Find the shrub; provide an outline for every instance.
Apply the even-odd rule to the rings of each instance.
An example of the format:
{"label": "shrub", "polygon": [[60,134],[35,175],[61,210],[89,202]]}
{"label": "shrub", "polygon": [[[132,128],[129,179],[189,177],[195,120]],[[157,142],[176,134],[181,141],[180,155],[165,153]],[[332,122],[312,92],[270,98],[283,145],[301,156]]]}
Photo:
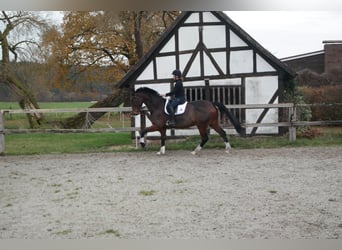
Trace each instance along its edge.
{"label": "shrub", "polygon": [[331,83],[331,82],[330,78],[329,80],[326,74],[319,74],[310,70],[306,69],[302,70],[303,71],[298,72],[295,80],[297,86],[318,86],[327,85]]}
{"label": "shrub", "polygon": [[342,89],[342,85],[330,85],[328,86],[310,87],[306,86],[299,89],[303,94],[304,100],[306,103],[315,104],[325,104],[323,105],[312,106],[312,120],[342,120],[342,111],[341,106],[335,105],[338,103],[342,103],[342,95],[341,97]]}
{"label": "shrub", "polygon": [[[284,95],[284,102],[291,102],[295,104],[295,105],[302,104],[306,104],[303,94],[298,87],[293,86],[289,85],[290,87],[285,90]],[[306,121],[310,121],[312,117],[311,111],[310,107],[304,106],[298,106],[296,110],[296,112],[297,120]]]}
{"label": "shrub", "polygon": [[300,129],[298,133],[298,137],[302,138],[313,139],[323,134],[321,132],[319,129],[310,127],[305,127],[301,129]]}

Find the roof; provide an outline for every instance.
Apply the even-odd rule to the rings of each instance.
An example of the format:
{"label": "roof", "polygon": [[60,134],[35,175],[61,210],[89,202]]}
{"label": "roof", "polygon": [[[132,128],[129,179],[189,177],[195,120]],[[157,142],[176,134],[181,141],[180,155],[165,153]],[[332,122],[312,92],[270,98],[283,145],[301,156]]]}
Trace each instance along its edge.
{"label": "roof", "polygon": [[326,44],[342,44],[342,40],[325,40],[321,43]]}
{"label": "roof", "polygon": [[309,57],[314,56],[320,55],[324,54],[325,51],[323,50],[319,50],[321,51],[316,51],[302,54],[286,57],[281,59],[282,62],[283,60],[283,62],[295,60]]}
{"label": "roof", "polygon": [[[125,87],[129,86],[131,82],[137,78],[141,72],[148,64],[158,52],[160,48],[165,45],[172,36],[177,30],[194,11],[186,11],[181,13],[173,23],[168,27],[157,41],[145,55],[131,68],[121,80],[117,83],[119,87]],[[214,15],[229,26],[232,30],[238,34],[260,54],[267,58],[283,72],[290,77],[295,77],[295,72],[277,58],[263,47],[246,32],[224,13],[221,11],[211,11]]]}

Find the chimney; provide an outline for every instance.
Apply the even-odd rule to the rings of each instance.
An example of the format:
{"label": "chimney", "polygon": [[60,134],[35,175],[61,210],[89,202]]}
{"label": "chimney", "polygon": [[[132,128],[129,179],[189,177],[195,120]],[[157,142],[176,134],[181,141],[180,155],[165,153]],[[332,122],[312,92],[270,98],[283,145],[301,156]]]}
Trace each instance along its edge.
{"label": "chimney", "polygon": [[337,81],[341,82],[342,79],[340,79],[342,75],[342,40],[325,40],[324,42],[323,40],[325,55],[324,62],[325,72],[333,81]]}

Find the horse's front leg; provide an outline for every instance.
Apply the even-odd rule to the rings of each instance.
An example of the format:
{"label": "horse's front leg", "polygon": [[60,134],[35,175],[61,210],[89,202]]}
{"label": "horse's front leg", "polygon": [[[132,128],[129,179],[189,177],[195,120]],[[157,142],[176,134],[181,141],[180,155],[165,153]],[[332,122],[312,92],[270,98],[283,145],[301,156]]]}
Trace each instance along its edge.
{"label": "horse's front leg", "polygon": [[140,141],[139,141],[142,148],[145,148],[146,145],[144,137],[146,133],[145,129],[139,131],[140,137]]}
{"label": "horse's front leg", "polygon": [[140,132],[140,143],[141,147],[145,148],[146,145],[145,140],[145,136],[148,132],[152,132],[160,130],[159,129],[156,125],[152,125],[152,126],[145,128],[141,130],[140,130],[139,134]]}

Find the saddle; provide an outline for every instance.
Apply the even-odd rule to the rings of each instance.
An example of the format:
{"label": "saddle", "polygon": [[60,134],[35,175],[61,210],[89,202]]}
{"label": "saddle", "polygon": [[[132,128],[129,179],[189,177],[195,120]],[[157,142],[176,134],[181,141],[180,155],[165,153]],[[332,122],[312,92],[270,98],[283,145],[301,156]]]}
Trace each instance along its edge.
{"label": "saddle", "polygon": [[[186,101],[185,103],[181,104],[178,105],[175,111],[175,115],[180,115],[184,114],[186,107],[188,102]],[[167,109],[169,101],[171,100],[167,99],[164,106],[164,111],[168,116],[169,114],[168,109]]]}

